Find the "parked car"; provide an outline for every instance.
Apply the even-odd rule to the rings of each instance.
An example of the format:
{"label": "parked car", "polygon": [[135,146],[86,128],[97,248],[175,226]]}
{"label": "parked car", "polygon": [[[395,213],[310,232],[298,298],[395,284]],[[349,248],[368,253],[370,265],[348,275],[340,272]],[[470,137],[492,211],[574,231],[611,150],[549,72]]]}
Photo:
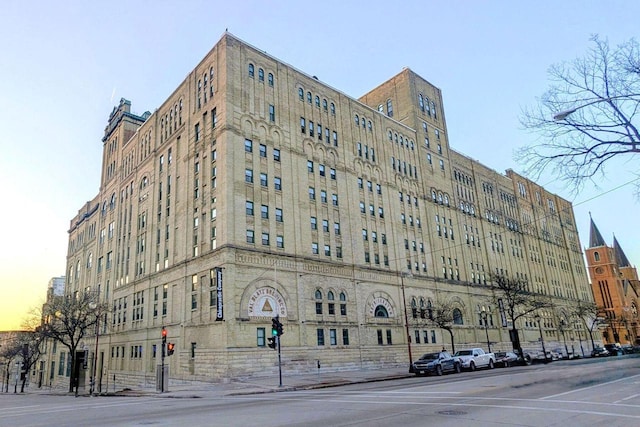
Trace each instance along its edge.
{"label": "parked car", "polygon": [[413,370],[416,375],[432,374],[441,375],[446,372],[454,372],[459,373],[461,370],[461,364],[459,359],[450,355],[451,354],[445,351],[430,353],[425,354],[413,363]]}
{"label": "parked car", "polygon": [[494,353],[485,353],[483,349],[479,348],[471,348],[457,351],[453,356],[459,358],[462,368],[473,371],[479,368],[486,367],[493,370],[495,363],[495,357]]}
{"label": "parked car", "polygon": [[604,348],[608,351],[610,357],[611,356],[618,356],[623,354],[622,348],[621,348],[620,344],[615,343],[617,344],[605,344]]}
{"label": "parked car", "polygon": [[640,346],[635,346],[628,344],[630,345],[623,345],[622,347],[622,351],[626,354],[631,354],[640,353]]}
{"label": "parked car", "polygon": [[517,363],[518,358],[516,354],[512,352],[504,352],[495,352],[495,367],[509,367]]}
{"label": "parked car", "polygon": [[604,357],[609,356],[609,354],[608,350],[602,347],[596,347],[592,350],[591,355],[593,357]]}

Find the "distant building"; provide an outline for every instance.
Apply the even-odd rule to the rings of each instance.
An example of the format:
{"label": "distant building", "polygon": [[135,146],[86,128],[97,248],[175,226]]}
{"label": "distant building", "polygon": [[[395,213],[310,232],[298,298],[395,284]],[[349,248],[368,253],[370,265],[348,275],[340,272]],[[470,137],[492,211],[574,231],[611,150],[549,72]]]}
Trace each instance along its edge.
{"label": "distant building", "polygon": [[[272,317],[278,315],[283,323],[282,356],[284,370],[310,371],[319,360],[324,368],[347,368],[407,364],[410,345],[413,358],[449,345],[448,336],[428,322],[429,309],[443,301],[454,305],[454,335],[457,343],[480,345],[486,343],[480,308],[489,302],[488,281],[493,272],[527,280],[532,291],[549,296],[560,308],[542,312],[544,340],[560,340],[557,325],[568,318],[572,301],[592,299],[571,203],[509,169],[504,176],[450,148],[441,91],[407,68],[357,100],[226,33],[223,37],[153,113],[134,114],[129,101],[122,99],[110,115],[103,139],[103,163],[98,194],[77,212],[69,227],[66,294],[96,291],[112,307],[106,323],[100,327],[99,355],[95,357],[99,389],[153,380],[161,360],[161,328],[165,327],[176,354],[165,358],[171,378],[207,380],[277,371],[276,353],[267,347]],[[510,348],[508,323],[494,306],[485,325],[494,348]],[[537,346],[540,334],[533,314],[518,325],[523,343]],[[492,135],[478,135],[478,145]]]}
{"label": "distant building", "polygon": [[636,267],[632,266],[615,237],[613,239],[613,246],[608,246],[591,218],[589,248],[585,249],[588,269],[596,305],[601,308],[604,319],[603,339],[608,343],[633,344],[640,344],[639,338],[640,326],[638,314],[640,284]]}

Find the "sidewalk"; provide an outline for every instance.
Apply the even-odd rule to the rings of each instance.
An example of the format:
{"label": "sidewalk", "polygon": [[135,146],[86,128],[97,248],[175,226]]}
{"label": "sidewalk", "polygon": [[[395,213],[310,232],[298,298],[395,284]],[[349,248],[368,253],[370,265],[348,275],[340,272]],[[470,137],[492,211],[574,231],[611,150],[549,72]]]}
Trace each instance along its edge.
{"label": "sidewalk", "polygon": [[[408,372],[408,366],[379,369],[362,369],[338,371],[321,370],[313,373],[292,373],[282,372],[282,387],[278,375],[258,376],[239,378],[226,382],[207,383],[203,382],[193,382],[181,384],[170,383],[167,391],[160,393],[154,388],[138,388],[121,390],[102,394],[99,397],[118,396],[173,398],[197,398],[266,393],[299,390],[317,389],[350,384],[373,382],[405,378],[415,376]],[[26,389],[25,393],[33,393],[70,395],[70,393],[61,390],[37,389]],[[88,397],[88,391],[79,393],[79,397]]]}

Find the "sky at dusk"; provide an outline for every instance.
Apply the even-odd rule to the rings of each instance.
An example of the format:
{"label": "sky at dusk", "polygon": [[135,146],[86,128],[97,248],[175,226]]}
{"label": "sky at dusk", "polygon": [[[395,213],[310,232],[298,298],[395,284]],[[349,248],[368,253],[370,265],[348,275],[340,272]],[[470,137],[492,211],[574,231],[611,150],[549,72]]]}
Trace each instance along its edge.
{"label": "sky at dusk", "polygon": [[[30,309],[43,304],[49,279],[65,274],[69,222],[99,190],[103,132],[110,112],[122,97],[131,100],[133,113],[153,112],[174,90],[227,30],[237,37],[356,99],[408,67],[442,90],[450,147],[502,173],[507,169],[524,170],[513,158],[514,150],[533,141],[535,136],[524,131],[518,119],[524,107],[533,105],[549,85],[547,71],[550,65],[583,56],[590,46],[590,35],[599,34],[614,46],[638,35],[639,1],[497,1],[321,1],[126,1],[4,0],[0,17],[0,149],[0,217],[3,228],[0,249],[0,330],[19,329]],[[608,169],[606,178],[576,195],[558,185],[555,177],[548,175],[537,181],[551,191],[573,202],[582,246],[588,246],[589,212],[609,245],[615,235],[633,265],[640,263],[640,227],[636,227],[640,202],[633,197],[638,157],[627,157]]]}

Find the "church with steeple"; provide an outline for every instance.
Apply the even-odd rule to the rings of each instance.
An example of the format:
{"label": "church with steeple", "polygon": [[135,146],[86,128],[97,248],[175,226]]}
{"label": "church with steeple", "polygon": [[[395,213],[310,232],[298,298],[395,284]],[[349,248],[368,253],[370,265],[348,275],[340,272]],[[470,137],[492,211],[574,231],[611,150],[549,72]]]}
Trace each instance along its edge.
{"label": "church with steeple", "polygon": [[585,250],[589,274],[595,303],[602,312],[601,316],[604,318],[602,335],[606,343],[614,343],[640,345],[639,337],[639,326],[638,310],[640,283],[636,267],[632,266],[615,236],[613,238],[613,246],[608,246],[591,217],[589,247]]}

